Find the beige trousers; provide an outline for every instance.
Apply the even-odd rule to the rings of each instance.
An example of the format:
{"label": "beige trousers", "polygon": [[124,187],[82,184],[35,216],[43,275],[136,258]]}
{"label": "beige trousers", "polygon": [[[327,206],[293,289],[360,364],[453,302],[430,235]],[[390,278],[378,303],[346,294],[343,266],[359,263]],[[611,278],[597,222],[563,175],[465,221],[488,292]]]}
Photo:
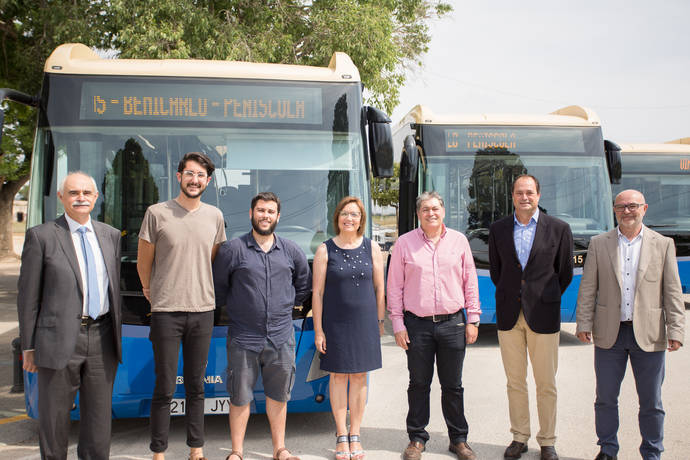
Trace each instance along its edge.
{"label": "beige trousers", "polygon": [[521,310],[515,326],[509,331],[498,331],[498,336],[502,359],[507,380],[507,390],[511,431],[514,441],[526,443],[530,436],[530,422],[527,381],[527,353],[531,362],[536,386],[537,405],[540,428],[536,438],[540,446],[554,446],[556,437],[555,432],[557,409],[557,400],[556,375],[558,364],[559,333],[547,334],[534,333],[529,327]]}

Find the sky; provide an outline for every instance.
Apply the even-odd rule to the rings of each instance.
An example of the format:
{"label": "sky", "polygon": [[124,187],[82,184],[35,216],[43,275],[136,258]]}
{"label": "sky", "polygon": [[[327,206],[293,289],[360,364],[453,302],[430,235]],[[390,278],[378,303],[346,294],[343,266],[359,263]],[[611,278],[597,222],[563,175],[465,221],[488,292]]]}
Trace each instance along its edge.
{"label": "sky", "polygon": [[601,119],[604,138],[620,143],[639,142],[657,143],[690,136],[690,0],[549,0],[445,0],[453,5],[454,11],[442,19],[432,20],[430,30],[432,37],[428,53],[422,57],[423,67],[407,74],[409,79],[401,90],[400,103],[391,115],[394,125],[415,105],[424,104],[437,114],[476,113],[516,113],[545,114],[569,105],[580,105],[592,109]]}

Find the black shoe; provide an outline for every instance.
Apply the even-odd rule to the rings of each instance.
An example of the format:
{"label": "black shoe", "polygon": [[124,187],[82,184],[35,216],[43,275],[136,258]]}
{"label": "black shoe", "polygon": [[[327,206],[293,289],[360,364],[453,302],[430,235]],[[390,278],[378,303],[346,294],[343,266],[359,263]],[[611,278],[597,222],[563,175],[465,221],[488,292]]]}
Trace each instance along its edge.
{"label": "black shoe", "polygon": [[617,457],[608,455],[602,452],[600,452],[595,458],[595,460],[617,460]]}
{"label": "black shoe", "polygon": [[511,459],[517,459],[521,457],[521,454],[527,452],[528,448],[526,444],[516,441],[512,441],[510,445],[506,449],[504,453],[504,458]]}
{"label": "black shoe", "polygon": [[541,449],[541,453],[540,460],[559,460],[559,458],[554,447],[552,446],[542,446]]}

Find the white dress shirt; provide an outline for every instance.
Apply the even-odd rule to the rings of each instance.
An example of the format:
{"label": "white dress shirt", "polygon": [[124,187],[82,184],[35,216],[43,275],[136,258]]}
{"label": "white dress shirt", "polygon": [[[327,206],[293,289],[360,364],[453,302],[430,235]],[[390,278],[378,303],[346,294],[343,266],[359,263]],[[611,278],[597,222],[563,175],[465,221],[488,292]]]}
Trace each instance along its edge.
{"label": "white dress shirt", "polygon": [[622,233],[618,227],[618,242],[619,262],[622,285],[621,286],[621,321],[631,321],[633,317],[634,301],[637,271],[641,249],[643,229],[636,237],[629,241]]}
{"label": "white dress shirt", "polygon": [[[91,220],[91,219],[84,225],[87,229],[85,236],[91,246],[96,262],[96,269],[98,280],[100,304],[101,304],[99,316],[101,316],[109,311],[108,286],[109,283],[105,264],[101,249],[95,234]],[[88,308],[87,304],[88,292],[88,286],[85,261],[81,243],[81,237],[77,229],[83,226],[65,214],[69,227],[80,269],[83,289],[83,299],[82,316],[88,316]]]}

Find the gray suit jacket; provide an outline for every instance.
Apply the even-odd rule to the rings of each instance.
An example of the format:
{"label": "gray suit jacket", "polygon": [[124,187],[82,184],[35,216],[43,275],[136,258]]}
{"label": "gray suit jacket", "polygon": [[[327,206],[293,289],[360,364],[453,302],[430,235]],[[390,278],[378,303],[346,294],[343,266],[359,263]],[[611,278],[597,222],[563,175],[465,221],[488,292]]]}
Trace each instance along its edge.
{"label": "gray suit jacket", "polygon": [[[19,279],[17,303],[22,350],[35,349],[35,362],[37,366],[53,369],[63,369],[74,352],[80,328],[83,304],[83,286],[77,257],[67,221],[64,215],[54,221],[30,228],[26,233]],[[121,362],[121,309],[120,286],[120,232],[109,225],[92,220],[94,231],[103,255],[109,280],[109,298],[117,359]]]}
{"label": "gray suit jacket", "polygon": [[[633,315],[633,327],[636,341],[643,351],[662,351],[668,346],[667,339],[677,340],[682,343],[684,339],[685,311],[673,240],[644,226],[636,281]],[[577,306],[577,332],[592,332],[595,345],[607,349],[613,346],[617,338],[620,324],[621,300],[621,279],[619,259],[617,229],[592,238],[589,247],[579,290]]]}

